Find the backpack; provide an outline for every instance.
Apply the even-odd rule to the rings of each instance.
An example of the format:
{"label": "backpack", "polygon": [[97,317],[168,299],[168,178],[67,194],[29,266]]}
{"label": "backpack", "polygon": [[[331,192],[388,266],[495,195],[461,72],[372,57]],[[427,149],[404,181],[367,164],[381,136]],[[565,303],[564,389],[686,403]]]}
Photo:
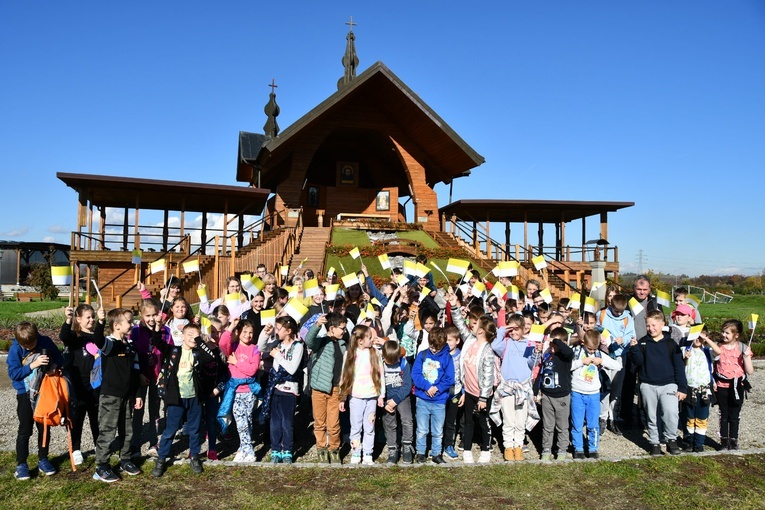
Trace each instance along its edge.
{"label": "backpack", "polygon": [[47,429],[51,426],[65,426],[69,429],[71,418],[69,397],[70,398],[69,384],[63,375],[58,374],[50,375],[46,374],[42,379],[36,403],[33,412],[33,420],[43,425],[43,437],[42,444],[47,446],[49,437]]}
{"label": "backpack", "polygon": [[[605,308],[600,311],[601,312],[599,318],[598,324],[602,326],[603,322],[606,317],[606,314],[607,308]],[[623,328],[627,327],[629,321],[628,317],[625,312],[623,318],[622,316]]]}
{"label": "backpack", "polygon": [[97,389],[101,386],[102,380],[102,354],[100,350],[94,357],[94,363],[90,373],[90,384],[93,389]]}

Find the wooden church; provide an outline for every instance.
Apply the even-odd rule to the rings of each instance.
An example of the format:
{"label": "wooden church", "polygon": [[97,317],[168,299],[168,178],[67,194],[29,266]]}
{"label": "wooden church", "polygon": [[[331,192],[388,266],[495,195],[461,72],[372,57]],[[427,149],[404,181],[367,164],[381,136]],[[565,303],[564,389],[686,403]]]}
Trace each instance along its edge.
{"label": "wooden church", "polygon": [[[464,200],[440,206],[434,186],[467,176],[485,161],[441,117],[381,61],[356,76],[358,61],[352,24],[343,59],[344,71],[336,92],[281,132],[276,119],[279,114],[274,83],[265,110],[267,118],[263,133],[239,133],[236,176],[242,187],[77,174],[57,174],[62,181],[78,193],[78,230],[72,233],[71,261],[77,277],[88,290],[92,282],[97,286],[107,306],[135,306],[139,299],[134,283],[146,280],[151,291],[158,291],[171,273],[182,279],[185,296],[195,303],[197,283],[204,282],[217,298],[227,277],[254,270],[260,262],[277,275],[280,267],[295,265],[295,259],[322,273],[333,228],[384,230],[420,229],[439,245],[472,260],[477,267],[489,270],[500,260],[520,260],[519,283],[536,276],[530,262],[533,256],[544,255],[548,266],[543,276],[558,298],[592,282],[593,262],[608,276],[618,275],[618,249],[608,244],[607,214],[635,204],[626,202],[567,202],[520,200]],[[165,221],[161,227],[140,224],[140,210],[163,211]],[[582,220],[582,243],[566,244],[566,223]],[[601,229],[596,241],[586,241],[585,217],[597,216]],[[106,222],[107,207],[124,211],[122,223],[110,225]],[[545,225],[554,225],[556,245],[547,248],[542,242]],[[512,225],[523,225],[523,243],[510,244]],[[187,213],[202,214],[202,228],[186,226]],[[211,228],[207,220],[210,214],[223,215],[222,227]],[[504,224],[501,240],[492,236],[490,225]],[[538,243],[529,244],[529,225],[537,227]],[[151,262],[164,261],[164,270],[150,275]],[[199,270],[186,273],[184,263],[198,261]],[[180,216],[180,225],[170,224],[170,212]],[[413,214],[407,218],[405,205],[411,202]],[[245,224],[245,217],[257,216],[255,223]],[[141,261],[136,264],[135,251],[140,249]],[[101,215],[95,232],[94,215]]]}

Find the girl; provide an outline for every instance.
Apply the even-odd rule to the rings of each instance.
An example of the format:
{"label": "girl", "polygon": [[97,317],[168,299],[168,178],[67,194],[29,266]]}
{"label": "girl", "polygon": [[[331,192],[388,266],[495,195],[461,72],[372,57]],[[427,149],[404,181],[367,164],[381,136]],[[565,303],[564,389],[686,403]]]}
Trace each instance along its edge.
{"label": "girl", "polygon": [[274,325],[268,324],[263,332],[269,335],[273,329],[279,343],[271,348],[269,353],[273,361],[263,405],[263,418],[271,417],[271,462],[292,464],[293,436],[293,421],[297,400],[302,382],[302,372],[303,358],[306,353],[303,342],[297,337],[298,327],[296,322],[292,317],[286,316],[276,318]]}
{"label": "girl", "polygon": [[752,350],[739,340],[744,328],[740,320],[727,320],[722,327],[722,342],[720,356],[715,360],[714,369],[714,374],[717,386],[716,397],[720,412],[720,427],[721,449],[738,450],[738,443],[740,415],[745,390],[750,386],[745,376],[753,373]]}
{"label": "girl", "polygon": [[83,463],[83,456],[81,450],[81,440],[85,416],[88,416],[94,443],[99,436],[98,417],[99,390],[91,385],[91,376],[96,358],[100,353],[94,342],[95,313],[94,308],[87,304],[81,304],[77,308],[67,307],[65,311],[66,320],[61,329],[59,337],[71,355],[69,366],[72,385],[77,400],[74,404],[74,413],[72,431],[72,455],[73,460],[76,465]]}
{"label": "girl", "polygon": [[[345,400],[350,396],[350,412],[351,430],[350,434],[352,453],[351,464],[361,464],[363,452],[363,465],[372,465],[375,429],[376,410],[375,405],[383,408],[385,393],[384,369],[377,350],[372,347],[372,336],[368,327],[359,325],[352,330],[350,344],[346,353],[340,386],[340,412],[345,412]],[[363,442],[360,441],[363,428]]]}
{"label": "girl", "polygon": [[[455,324],[464,342],[460,357],[460,381],[465,391],[458,404],[464,407],[464,427],[462,436],[464,445],[464,463],[473,463],[472,448],[474,425],[477,420],[480,433],[481,451],[478,461],[483,464],[491,461],[491,427],[489,421],[489,412],[495,384],[495,364],[491,344],[496,337],[497,328],[491,317],[484,315],[477,319],[472,331],[468,330],[463,320],[456,320]],[[459,303],[455,294],[450,294],[450,301],[453,316],[459,317],[458,307]]]}
{"label": "girl", "polygon": [[[232,318],[239,318],[250,306],[249,301],[242,296],[240,279],[234,277],[229,277],[226,281],[226,293],[221,297],[212,302],[204,303],[200,303],[200,311],[210,316],[213,310],[217,307],[224,304],[226,305]],[[233,301],[226,301],[227,294],[240,294],[239,302]],[[202,288],[201,283],[199,288]]]}
{"label": "girl", "polygon": [[688,390],[687,398],[683,402],[686,427],[682,427],[685,434],[684,447],[694,452],[703,452],[710,407],[710,400],[712,381],[712,359],[720,355],[721,350],[703,331],[700,336],[684,346],[683,353]]}
{"label": "girl", "polygon": [[182,329],[194,319],[192,310],[187,301],[181,297],[176,297],[173,301],[171,308],[171,315],[165,324],[170,331],[175,346],[179,346],[183,343],[182,336]]}
{"label": "girl", "polygon": [[262,280],[264,284],[263,295],[265,302],[265,309],[273,308],[276,301],[276,279],[273,273],[268,273]]}
{"label": "girl", "polygon": [[[219,345],[221,352],[227,360],[230,377],[234,379],[253,378],[259,368],[261,355],[254,340],[254,327],[250,321],[234,319],[221,337]],[[233,405],[233,414],[241,443],[233,462],[255,462],[255,455],[252,444],[252,414],[256,398],[249,385],[244,384],[237,387]]]}

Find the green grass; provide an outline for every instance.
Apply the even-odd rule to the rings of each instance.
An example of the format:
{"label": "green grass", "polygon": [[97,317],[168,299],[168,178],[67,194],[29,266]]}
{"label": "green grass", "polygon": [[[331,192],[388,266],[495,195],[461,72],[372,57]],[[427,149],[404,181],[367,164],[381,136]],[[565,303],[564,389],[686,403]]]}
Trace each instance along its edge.
{"label": "green grass", "polygon": [[701,304],[699,308],[703,319],[710,318],[735,319],[743,320],[745,326],[752,313],[760,314],[760,321],[765,321],[765,295],[736,295],[730,303],[726,304]]}
{"label": "green grass", "polygon": [[32,312],[56,309],[59,309],[67,305],[67,301],[63,300],[58,300],[56,301],[42,301],[26,302],[4,301],[0,301],[0,320],[5,318],[16,317],[22,314]]}
{"label": "green grass", "polygon": [[64,472],[52,477],[38,477],[26,482],[13,480],[14,456],[9,452],[0,454],[0,491],[5,509],[37,507],[43,500],[47,507],[71,507],[74,500],[78,508],[280,508],[284,509],[417,508],[449,509],[454,508],[668,508],[681,506],[685,508],[761,508],[765,492],[765,455],[733,456],[729,455],[664,457],[655,459],[547,464],[534,463],[442,468],[430,467],[358,469],[282,468],[207,466],[204,475],[194,476],[187,465],[171,466],[165,476],[156,480],[148,474],[154,463],[146,462],[142,467],[145,474],[108,485],[92,480],[92,456],[77,473],[70,473],[68,460],[53,460]]}

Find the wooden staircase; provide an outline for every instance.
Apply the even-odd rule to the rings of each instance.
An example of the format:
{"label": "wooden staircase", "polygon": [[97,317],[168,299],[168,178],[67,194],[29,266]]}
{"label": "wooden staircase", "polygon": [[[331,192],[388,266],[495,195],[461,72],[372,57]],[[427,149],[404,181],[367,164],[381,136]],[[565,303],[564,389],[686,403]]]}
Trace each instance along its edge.
{"label": "wooden staircase", "polygon": [[299,240],[297,249],[291,260],[290,265],[292,269],[296,269],[304,259],[308,259],[303,265],[303,269],[312,269],[316,275],[323,274],[326,251],[326,244],[330,241],[331,227],[304,227],[301,238]]}

